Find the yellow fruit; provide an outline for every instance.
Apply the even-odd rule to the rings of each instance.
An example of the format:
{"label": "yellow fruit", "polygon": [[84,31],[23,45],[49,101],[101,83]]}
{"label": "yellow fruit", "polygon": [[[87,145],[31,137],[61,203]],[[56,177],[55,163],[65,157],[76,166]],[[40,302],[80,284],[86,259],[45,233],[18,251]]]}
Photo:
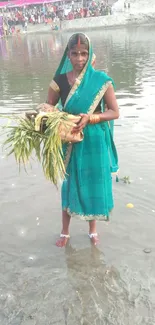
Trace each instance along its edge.
{"label": "yellow fruit", "polygon": [[129,203],[125,206],[128,208],[133,208],[135,206],[131,203]]}

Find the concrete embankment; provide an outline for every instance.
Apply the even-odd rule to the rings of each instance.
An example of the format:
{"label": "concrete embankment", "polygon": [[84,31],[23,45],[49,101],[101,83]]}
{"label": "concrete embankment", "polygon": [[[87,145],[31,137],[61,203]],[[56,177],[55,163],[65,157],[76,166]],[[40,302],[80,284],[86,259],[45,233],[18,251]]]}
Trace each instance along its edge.
{"label": "concrete embankment", "polygon": [[127,25],[136,24],[141,25],[139,24],[152,23],[150,24],[155,23],[155,12],[151,13],[126,13],[122,12],[118,13],[119,12],[115,13],[116,14],[106,16],[92,17],[78,19],[70,20],[66,20],[62,22],[62,30],[70,31],[79,30],[84,30],[107,27],[113,27]]}

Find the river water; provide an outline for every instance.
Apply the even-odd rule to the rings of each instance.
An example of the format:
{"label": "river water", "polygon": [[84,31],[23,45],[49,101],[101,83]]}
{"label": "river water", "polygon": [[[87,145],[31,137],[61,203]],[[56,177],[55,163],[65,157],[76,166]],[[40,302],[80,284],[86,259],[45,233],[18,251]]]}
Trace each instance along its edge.
{"label": "river water", "polygon": [[[0,324],[5,325],[90,325],[155,325],[155,242],[154,238],[155,220],[155,199],[154,195],[155,181],[155,169],[154,165],[155,149],[155,43],[154,38],[155,26],[144,27],[123,28],[116,30],[105,30],[88,33],[92,41],[97,58],[97,68],[104,69],[115,80],[117,97],[120,108],[121,117],[115,124],[115,139],[118,149],[120,164],[120,180],[117,184],[114,179],[115,208],[113,212],[109,223],[99,223],[100,244],[97,249],[92,247],[87,237],[87,223],[80,221],[72,220],[70,245],[64,249],[60,249],[55,246],[55,241],[60,231],[61,225],[61,214],[60,193],[50,183],[45,180],[39,165],[34,162],[27,175],[23,170],[20,174],[12,156],[8,160],[4,151],[0,153],[0,266],[1,273],[0,284]],[[6,40],[0,40],[0,113],[17,113],[34,107],[45,100],[49,83],[62,55],[69,34],[37,34],[10,38]],[[127,175],[130,179],[130,184],[126,184],[121,179]],[[135,208],[129,209],[125,206],[131,202]]]}

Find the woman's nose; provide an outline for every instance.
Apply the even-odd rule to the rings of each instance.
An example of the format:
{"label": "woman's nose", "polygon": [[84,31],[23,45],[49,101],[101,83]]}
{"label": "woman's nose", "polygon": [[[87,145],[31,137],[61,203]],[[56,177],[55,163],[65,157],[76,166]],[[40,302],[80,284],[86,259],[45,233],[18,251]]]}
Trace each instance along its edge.
{"label": "woman's nose", "polygon": [[80,62],[83,58],[81,54],[79,53],[77,57],[77,58]]}

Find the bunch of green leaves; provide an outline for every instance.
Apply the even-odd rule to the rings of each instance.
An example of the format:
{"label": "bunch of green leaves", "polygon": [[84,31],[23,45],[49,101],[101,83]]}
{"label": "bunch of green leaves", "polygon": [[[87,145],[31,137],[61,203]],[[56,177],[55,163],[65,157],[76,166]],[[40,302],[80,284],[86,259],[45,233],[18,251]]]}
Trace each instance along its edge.
{"label": "bunch of green leaves", "polygon": [[[8,155],[14,154],[16,161],[19,165],[19,169],[21,165],[21,162],[26,168],[26,163],[30,160],[33,150],[35,150],[35,153],[39,161],[41,157],[41,152],[40,152],[42,137],[40,133],[35,131],[34,123],[31,120],[27,119],[14,115],[15,116],[0,116],[7,118],[9,122],[4,126],[2,126],[2,134],[5,135],[6,139],[4,141],[3,146],[6,150]],[[12,124],[13,121],[13,126]]]}
{"label": "bunch of green leaves", "polygon": [[63,123],[67,126],[67,120],[68,122],[67,114],[63,112],[58,114],[57,112],[52,112],[47,120],[46,125],[46,129],[44,133],[43,145],[42,150],[42,164],[44,173],[47,179],[51,180],[56,186],[59,178],[64,179],[66,173],[64,164],[63,157],[62,143],[59,131],[60,124]]}
{"label": "bunch of green leaves", "polygon": [[[56,185],[57,185],[59,178],[64,179],[66,173],[64,164],[63,159],[62,142],[59,133],[59,129],[60,123],[65,123],[67,127],[68,118],[66,113],[61,113],[53,112],[47,120],[46,125],[46,129],[44,133],[39,132],[35,130],[35,126],[34,121],[17,116],[0,116],[3,117],[8,118],[11,122],[2,127],[3,133],[7,137],[4,141],[3,145],[8,153],[8,155],[14,154],[16,161],[20,168],[22,163],[26,170],[26,163],[29,162],[31,157],[34,152],[38,160],[41,162],[45,176],[49,180]],[[13,121],[15,125],[11,125],[12,122]]]}

